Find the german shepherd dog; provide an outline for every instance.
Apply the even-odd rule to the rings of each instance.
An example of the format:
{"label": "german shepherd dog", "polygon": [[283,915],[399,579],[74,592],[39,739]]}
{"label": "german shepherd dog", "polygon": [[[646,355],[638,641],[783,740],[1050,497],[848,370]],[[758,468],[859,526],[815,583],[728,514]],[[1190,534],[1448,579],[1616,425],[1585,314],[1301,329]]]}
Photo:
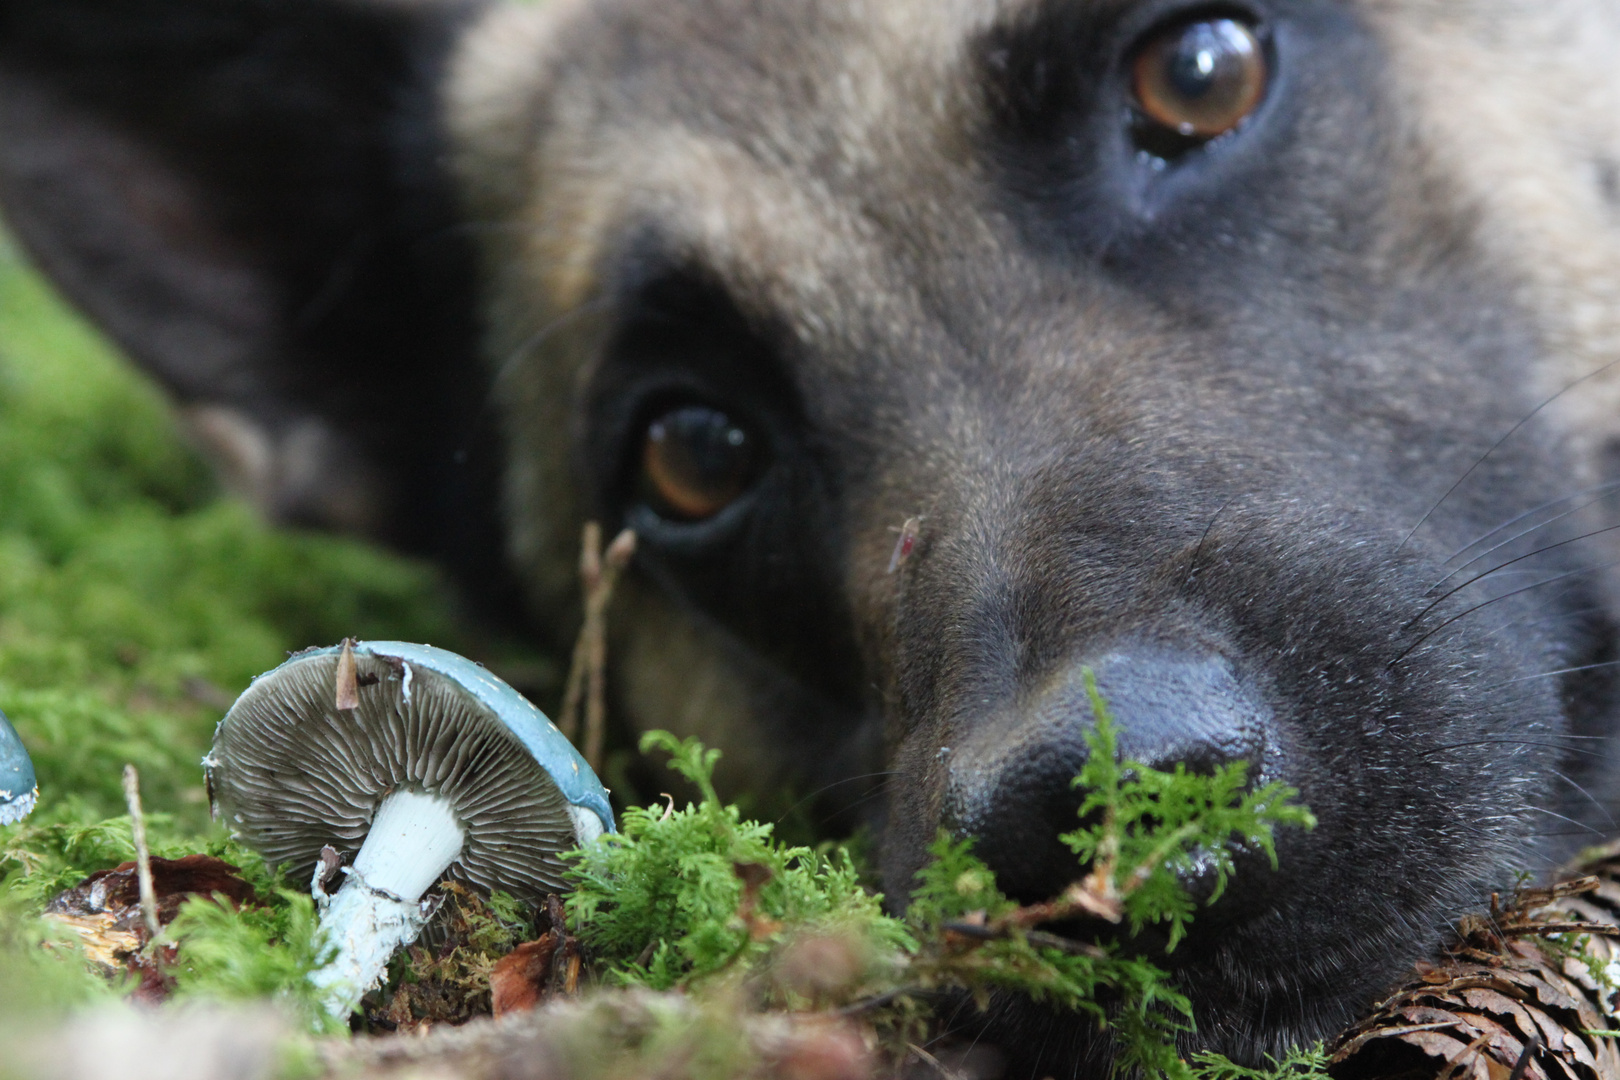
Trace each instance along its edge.
{"label": "german shepherd dog", "polygon": [[[587,518],[639,532],[635,567],[614,615],[614,707],[629,727],[693,733],[725,749],[730,790],[826,789],[854,808],[877,787],[887,893],[902,899],[939,828],[974,837],[1012,896],[1044,900],[1078,872],[1056,833],[1072,827],[1090,668],[1124,724],[1124,753],[1148,763],[1250,761],[1255,779],[1295,785],[1321,825],[1279,835],[1279,870],[1255,859],[1170,958],[1207,1046],[1245,1060],[1335,1031],[1480,899],[1615,829],[1620,643],[1620,251],[1620,16],[1611,0],[568,0],[500,6],[457,0],[0,0],[0,192],[11,227],[58,285],[168,388],[184,423],[232,483],[278,520],[362,533],[444,562],[491,610],[517,596],[554,645],[573,633],[576,539]],[[1089,1022],[1007,998],[987,1021],[1020,1075],[1088,1075],[1110,1054]]]}

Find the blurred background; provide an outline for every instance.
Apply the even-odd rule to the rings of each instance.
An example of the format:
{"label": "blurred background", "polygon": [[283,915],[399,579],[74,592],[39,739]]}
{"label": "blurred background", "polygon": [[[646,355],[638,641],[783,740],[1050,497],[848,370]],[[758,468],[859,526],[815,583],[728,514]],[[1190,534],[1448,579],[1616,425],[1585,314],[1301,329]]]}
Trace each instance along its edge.
{"label": "blurred background", "polygon": [[121,846],[115,821],[126,813],[120,778],[124,763],[136,765],[158,845],[188,848],[218,834],[211,831],[199,763],[218,720],[253,676],[280,663],[289,651],[351,637],[406,639],[443,645],[486,662],[549,708],[556,671],[516,643],[483,638],[458,616],[447,588],[433,569],[351,540],[267,528],[247,506],[221,492],[204,463],[179,439],[162,396],[49,290],[14,244],[0,232],[0,708],[17,728],[34,758],[41,792],[39,808],[25,825],[0,829],[0,909],[26,895],[33,901],[80,865],[120,854],[85,850],[84,844]]}

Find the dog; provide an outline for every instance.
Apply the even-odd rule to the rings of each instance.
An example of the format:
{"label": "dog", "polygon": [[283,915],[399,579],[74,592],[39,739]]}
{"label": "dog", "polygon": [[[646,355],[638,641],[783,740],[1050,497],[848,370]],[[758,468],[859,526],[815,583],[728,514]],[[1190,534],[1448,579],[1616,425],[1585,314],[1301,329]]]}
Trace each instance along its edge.
{"label": "dog", "polygon": [[[1620,18],[1604,0],[546,0],[0,0],[0,197],[11,228],[56,283],[168,389],[182,422],[227,480],[276,520],[366,535],[445,564],[492,619],[521,602],[542,640],[560,648],[577,625],[576,540],[586,519],[637,530],[639,550],[613,614],[614,711],[629,727],[695,734],[724,749],[727,789],[816,791],[878,824],[886,894],[901,903],[938,830],[972,836],[1011,896],[1045,900],[1078,874],[1057,833],[1073,827],[1091,670],[1123,726],[1122,752],[1149,764],[1250,762],[1253,779],[1294,785],[1320,825],[1277,835],[1278,869],[1240,852],[1238,877],[1167,961],[1194,1004],[1201,1047],[1246,1061],[1333,1033],[1488,895],[1615,830],[1620,397]],[[1110,1053],[1090,1022],[1006,998],[985,1021],[1016,1075],[1089,1075]]]}

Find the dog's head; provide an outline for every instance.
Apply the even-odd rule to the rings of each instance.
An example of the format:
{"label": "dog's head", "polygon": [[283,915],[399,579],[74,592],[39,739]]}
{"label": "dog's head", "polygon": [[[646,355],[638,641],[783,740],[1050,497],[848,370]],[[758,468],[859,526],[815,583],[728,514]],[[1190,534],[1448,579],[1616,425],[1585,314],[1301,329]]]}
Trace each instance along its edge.
{"label": "dog's head", "polygon": [[[1410,0],[1003,0],[571,0],[509,8],[359,0],[246,0],[229,8],[180,0],[0,0],[0,182],[17,231],[66,288],[169,384],[192,428],[242,487],[283,517],[366,531],[452,563],[494,595],[509,589],[497,551],[557,642],[570,632],[576,540],[587,517],[638,530],[637,568],[614,619],[615,703],[631,724],[699,734],[726,749],[733,786],[816,788],[882,772],[885,876],[901,897],[938,828],[971,834],[1014,896],[1044,900],[1077,874],[1056,833],[1072,827],[1090,668],[1124,726],[1125,752],[1149,763],[1249,761],[1257,778],[1296,785],[1321,826],[1279,836],[1280,870],[1251,865],[1171,959],[1196,1005],[1202,1043],[1245,1057],[1331,1032],[1478,899],[1612,827],[1616,637],[1610,584],[1620,487],[1606,452],[1620,400],[1602,367],[1620,334],[1620,88],[1609,69],[1620,29],[1603,0],[1543,6]],[[1089,1024],[1006,1001],[997,1022],[1049,1072],[1098,1055]]]}

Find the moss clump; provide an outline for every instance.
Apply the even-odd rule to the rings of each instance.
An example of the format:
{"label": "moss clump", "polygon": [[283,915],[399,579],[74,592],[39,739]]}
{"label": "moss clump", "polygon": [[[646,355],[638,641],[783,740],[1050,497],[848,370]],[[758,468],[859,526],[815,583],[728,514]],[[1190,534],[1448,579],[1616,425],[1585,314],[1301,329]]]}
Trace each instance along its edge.
{"label": "moss clump", "polygon": [[[1194,1030],[1190,1005],[1169,974],[1148,956],[1126,950],[1110,922],[1132,937],[1148,925],[1168,925],[1166,952],[1182,938],[1195,906],[1176,875],[1195,858],[1216,867],[1218,897],[1232,869],[1231,844],[1243,844],[1274,857],[1272,830],[1278,826],[1313,827],[1311,814],[1291,801],[1298,793],[1277,783],[1246,791],[1246,766],[1236,762],[1206,776],[1118,760],[1114,722],[1092,684],[1096,725],[1086,736],[1090,755],[1075,783],[1084,791],[1078,828],[1062,837],[1079,856],[1075,873],[1087,876],[1050,903],[1021,907],[998,891],[991,870],[971,853],[971,842],[940,834],[902,921],[883,913],[878,898],[862,888],[848,857],[778,843],[770,826],[748,821],[717,798],[710,778],[719,753],[657,731],[642,742],[670,753],[670,766],[700,790],[701,800],[682,809],[654,805],[625,812],[622,832],[575,854],[569,909],[582,940],[596,953],[610,982],[662,990],[681,985],[697,995],[750,995],[756,1007],[857,1007],[902,1048],[918,1032],[920,1000],[939,991],[965,990],[984,1004],[993,991],[1012,991],[1088,1015],[1116,1041],[1116,1073],[1191,1080],[1199,1073],[1176,1051],[1176,1037]],[[821,947],[822,966],[843,967],[845,974],[810,993],[779,992],[796,944],[818,940],[853,942],[841,950]],[[1087,916],[1098,929],[1095,941],[1060,938],[1037,927]],[[867,1009],[857,998],[882,1002]]]}
{"label": "moss clump", "polygon": [[893,948],[912,945],[904,925],[882,913],[880,899],[863,889],[853,863],[840,852],[830,853],[776,842],[771,825],[743,820],[737,808],[721,803],[710,779],[720,752],[705,749],[695,740],[680,741],[662,731],[644,737],[643,752],[658,748],[670,753],[670,766],[701,791],[701,801],[681,809],[656,805],[624,811],[619,832],[575,854],[568,910],[612,982],[666,989],[765,958],[784,926],[803,932],[830,931],[858,934]]}
{"label": "moss clump", "polygon": [[175,1000],[241,1001],[272,1000],[317,1029],[340,1031],[345,1026],[326,1015],[320,995],[308,975],[324,963],[330,951],[320,939],[317,914],[310,895],[285,887],[265,895],[270,903],[237,907],[199,896],[187,902],[167,929],[167,938],[178,945],[173,963],[166,972],[174,979]]}

